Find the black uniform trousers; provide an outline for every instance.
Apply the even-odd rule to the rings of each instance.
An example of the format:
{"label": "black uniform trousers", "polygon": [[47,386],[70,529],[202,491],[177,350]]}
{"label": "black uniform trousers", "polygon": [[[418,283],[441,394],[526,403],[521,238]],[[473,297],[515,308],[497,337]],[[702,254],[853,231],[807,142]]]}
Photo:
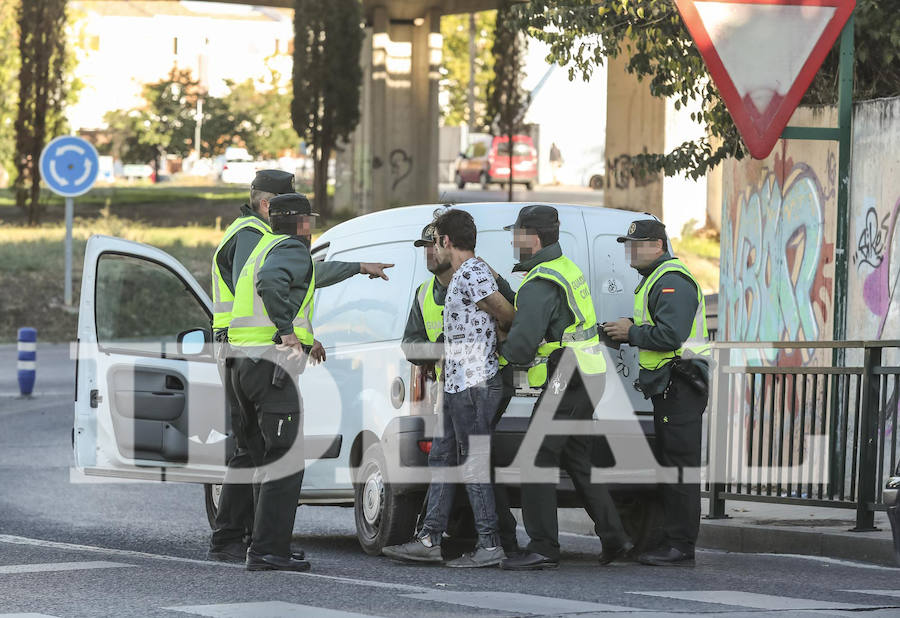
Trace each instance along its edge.
{"label": "black uniform trousers", "polygon": [[[560,468],[566,471],[572,479],[577,494],[595,525],[595,531],[604,544],[615,547],[625,544],[627,537],[621,519],[607,487],[602,484],[591,483],[591,454],[594,435],[550,435],[545,437],[535,459],[536,467]],[[530,540],[527,550],[558,560],[560,555],[556,485],[529,483],[527,478],[522,478],[521,493],[524,525]],[[564,394],[555,396],[545,387],[536,403],[532,417],[545,400],[550,399],[547,405],[555,405],[554,420],[589,420],[593,417],[594,405],[576,369]],[[602,392],[605,376],[592,376],[592,392]]]}
{"label": "black uniform trousers", "polygon": [[234,449],[227,459],[227,468],[220,496],[215,522],[215,529],[212,535],[211,545],[215,550],[234,543],[243,543],[245,538],[251,536],[254,518],[254,486],[257,492],[259,487],[248,483],[237,482],[237,475],[246,475],[246,470],[255,466],[248,443],[253,442],[258,446],[253,450],[259,451],[261,438],[258,426],[245,427],[241,417],[241,409],[234,390],[231,379],[233,364],[230,360],[225,362],[223,358],[219,368],[223,381],[226,409],[234,442]]}
{"label": "black uniform trousers", "polygon": [[255,553],[289,557],[295,517],[302,483],[304,463],[302,425],[302,403],[295,378],[287,378],[279,389],[271,384],[275,365],[266,359],[236,358],[231,373],[231,381],[240,411],[240,419],[244,427],[256,432],[258,439],[250,440],[247,445],[251,458],[258,468],[256,481],[260,484],[256,501],[250,548]]}
{"label": "black uniform trousers", "polygon": [[[662,467],[697,468],[701,465],[702,414],[707,404],[707,396],[692,388],[686,380],[673,372],[672,379],[665,393],[653,396],[656,457]],[[664,546],[670,546],[692,556],[699,531],[701,510],[699,481],[688,483],[660,484],[659,491],[663,506],[665,518],[664,530],[665,536]],[[679,470],[679,481],[683,480],[683,475]]]}

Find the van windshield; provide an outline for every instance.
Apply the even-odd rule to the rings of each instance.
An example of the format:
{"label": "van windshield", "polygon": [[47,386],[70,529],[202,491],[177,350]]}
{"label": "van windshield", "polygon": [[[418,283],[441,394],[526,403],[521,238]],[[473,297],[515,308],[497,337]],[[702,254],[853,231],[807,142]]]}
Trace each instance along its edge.
{"label": "van windshield", "polygon": [[[513,151],[513,156],[520,156],[524,157],[531,156],[532,152],[532,149],[530,145],[524,142],[514,142]],[[497,144],[497,151],[498,155],[509,156],[509,141],[505,142],[501,142]]]}

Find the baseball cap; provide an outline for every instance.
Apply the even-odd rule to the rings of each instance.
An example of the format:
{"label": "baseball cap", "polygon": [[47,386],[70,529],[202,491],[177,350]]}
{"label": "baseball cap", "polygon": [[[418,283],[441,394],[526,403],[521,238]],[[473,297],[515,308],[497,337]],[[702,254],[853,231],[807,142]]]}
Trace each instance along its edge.
{"label": "baseball cap", "polygon": [[546,205],[530,205],[522,208],[519,212],[515,223],[504,227],[503,230],[511,230],[517,228],[525,228],[542,230],[559,226],[558,212],[554,207]]}
{"label": "baseball cap", "polygon": [[424,227],[421,234],[421,238],[414,241],[414,246],[419,247],[428,246],[433,245],[435,241],[434,234],[435,229],[433,222]]}
{"label": "baseball cap", "polygon": [[274,197],[269,201],[269,217],[300,215],[311,216],[318,216],[318,213],[312,212],[311,204],[305,195],[291,192],[292,193],[281,194]]}
{"label": "baseball cap", "polygon": [[620,244],[629,241],[643,241],[660,239],[664,241],[668,240],[665,226],[662,222],[651,219],[635,220],[630,224],[627,235],[618,237],[617,240]]}
{"label": "baseball cap", "polygon": [[257,172],[251,184],[251,189],[264,191],[278,195],[292,193],[295,191],[294,186],[294,175],[285,171],[273,169],[266,169]]}

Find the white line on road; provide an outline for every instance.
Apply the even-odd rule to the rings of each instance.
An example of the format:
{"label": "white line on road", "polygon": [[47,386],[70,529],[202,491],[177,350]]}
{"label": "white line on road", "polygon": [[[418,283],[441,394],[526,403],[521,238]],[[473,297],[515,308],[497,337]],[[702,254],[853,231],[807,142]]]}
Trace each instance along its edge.
{"label": "white line on road", "polygon": [[833,558],[822,556],[816,556],[792,554],[760,553],[752,555],[771,557],[788,558],[794,558],[815,561],[827,564],[832,564],[838,566],[889,571],[897,573],[899,568],[872,564],[868,564]]}
{"label": "white line on road", "polygon": [[844,590],[843,592],[871,595],[884,596],[898,598],[900,598],[900,590]]}
{"label": "white line on road", "polygon": [[66,571],[96,569],[123,568],[134,568],[136,565],[121,563],[101,561],[89,561],[86,562],[44,563],[23,564],[15,565],[6,565],[0,566],[0,574],[11,574]]}
{"label": "white line on road", "polygon": [[371,615],[343,611],[311,606],[294,604],[277,601],[270,602],[256,602],[225,604],[171,607],[162,608],[167,610],[193,614],[215,618],[371,618]]}
{"label": "white line on road", "polygon": [[481,592],[473,591],[460,591],[430,590],[422,593],[400,595],[412,599],[452,604],[482,609],[487,609],[516,614],[541,615],[558,615],[591,612],[632,612],[647,611],[636,608],[573,600],[517,593],[490,591]]}
{"label": "white line on road", "polygon": [[865,605],[828,601],[821,601],[730,590],[720,590],[716,591],[633,591],[628,594],[632,594],[734,606],[775,611],[800,610],[853,610],[874,609],[872,605]]}

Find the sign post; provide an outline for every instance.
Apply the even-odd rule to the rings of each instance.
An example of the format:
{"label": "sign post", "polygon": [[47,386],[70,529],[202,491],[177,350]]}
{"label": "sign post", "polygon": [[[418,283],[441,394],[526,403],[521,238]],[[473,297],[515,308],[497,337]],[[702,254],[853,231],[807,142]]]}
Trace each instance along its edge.
{"label": "sign post", "polygon": [[66,306],[72,306],[72,234],[74,211],[74,198],[88,192],[96,180],[99,172],[99,156],[93,145],[81,138],[73,136],[62,136],[54,139],[45,147],[41,154],[39,165],[41,176],[51,190],[58,195],[65,197],[65,209],[66,229],[65,248],[64,301]]}

